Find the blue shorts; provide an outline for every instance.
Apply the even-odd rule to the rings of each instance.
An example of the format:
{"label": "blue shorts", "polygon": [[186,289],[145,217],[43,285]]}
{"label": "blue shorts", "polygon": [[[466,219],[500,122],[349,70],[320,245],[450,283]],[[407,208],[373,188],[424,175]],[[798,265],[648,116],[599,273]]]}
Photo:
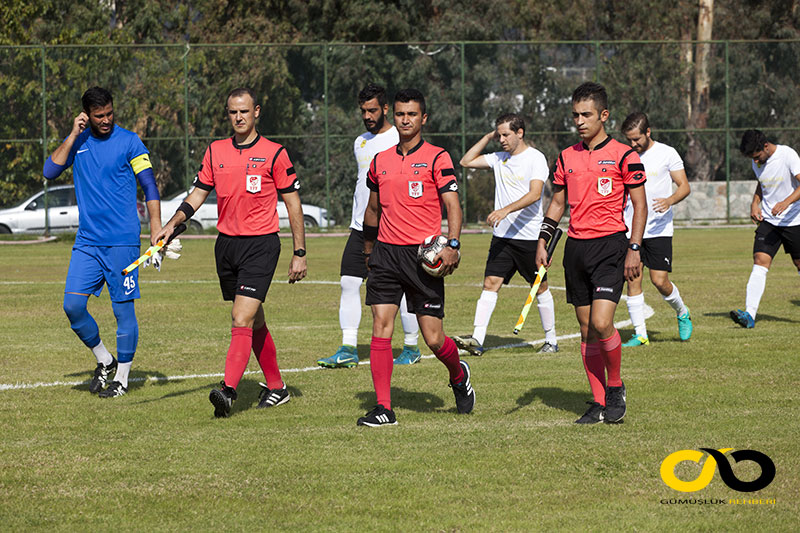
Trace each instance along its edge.
{"label": "blue shorts", "polygon": [[122,270],[137,259],[140,254],[140,248],[136,246],[120,246],[108,247],[81,245],[74,245],[66,280],[65,293],[93,294],[100,297],[104,283],[108,284],[110,298],[114,302],[121,302],[139,298],[138,268],[126,276],[122,277]]}

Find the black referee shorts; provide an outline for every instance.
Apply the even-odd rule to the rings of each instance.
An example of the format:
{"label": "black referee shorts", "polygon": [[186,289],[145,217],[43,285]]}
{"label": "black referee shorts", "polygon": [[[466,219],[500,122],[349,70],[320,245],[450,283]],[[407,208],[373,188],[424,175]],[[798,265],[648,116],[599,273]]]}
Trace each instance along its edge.
{"label": "black referee shorts", "polygon": [[224,301],[233,301],[236,295],[243,295],[264,301],[276,268],[280,253],[280,241],[277,233],[267,235],[251,236],[230,236],[220,233],[215,244],[215,255],[217,272]]}
{"label": "black referee shorts", "polygon": [[369,305],[392,304],[399,306],[404,292],[407,300],[408,311],[420,315],[426,315],[443,318],[445,301],[444,280],[429,275],[417,264],[417,255],[418,245],[392,245],[377,241],[370,257],[369,264],[370,270],[367,278],[365,303]]}
{"label": "black referee shorts", "polygon": [[340,269],[340,276],[347,276],[358,277],[363,279],[367,278],[368,272],[364,255],[363,256],[364,241],[363,232],[351,228],[351,232],[343,252]]}
{"label": "black referee shorts", "polygon": [[800,226],[775,226],[762,220],[759,224],[755,232],[755,237],[753,249],[754,254],[758,252],[765,253],[773,257],[778,251],[781,245],[783,245],[785,253],[789,254],[793,260],[800,258]]}
{"label": "black referee shorts", "polygon": [[629,241],[623,231],[608,236],[585,240],[568,238],[566,242],[563,261],[567,298],[567,302],[577,307],[589,305],[596,299],[610,300],[618,304],[624,283],[624,263]]}
{"label": "black referee shorts", "polygon": [[[503,278],[503,283],[508,284],[513,276],[517,271],[529,284],[533,284],[538,270],[535,261],[538,244],[538,239],[534,241],[517,239],[501,238],[493,236],[491,242],[485,269],[484,277],[492,276]],[[542,281],[547,280],[545,275]]]}

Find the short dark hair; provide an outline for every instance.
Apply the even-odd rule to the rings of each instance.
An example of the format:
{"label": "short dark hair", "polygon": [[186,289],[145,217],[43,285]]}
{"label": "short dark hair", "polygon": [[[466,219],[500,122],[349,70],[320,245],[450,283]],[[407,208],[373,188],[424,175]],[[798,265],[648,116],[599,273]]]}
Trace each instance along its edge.
{"label": "short dark hair", "polygon": [[387,104],[387,100],[386,91],[384,87],[369,82],[358,94],[358,103],[360,105],[374,98],[378,98],[378,102],[381,107]]}
{"label": "short dark hair", "polygon": [[519,115],[515,113],[506,113],[498,117],[495,122],[495,126],[498,127],[502,124],[508,123],[511,130],[515,132],[519,130],[523,130],[523,135],[524,137],[525,127],[524,119]]}
{"label": "short dark hair", "polygon": [[593,101],[599,113],[608,108],[608,99],[606,90],[603,85],[593,82],[585,82],[577,87],[572,94],[572,103],[574,104],[582,101],[589,100]]}
{"label": "short dark hair", "polygon": [[750,158],[754,153],[763,149],[764,145],[768,143],[768,140],[762,131],[755,129],[751,129],[745,131],[742,137],[740,148],[741,153]]}
{"label": "short dark hair", "polygon": [[82,105],[85,112],[89,114],[92,108],[97,107],[102,108],[109,104],[113,104],[113,99],[111,94],[107,89],[96,86],[87,90],[82,97]]}
{"label": "short dark hair", "polygon": [[249,95],[252,98],[254,105],[258,105],[258,101],[256,97],[255,93],[252,89],[245,87],[240,87],[234,89],[230,92],[226,98],[226,106],[229,99],[233,97],[240,97],[245,95]]}
{"label": "short dark hair", "polygon": [[625,133],[633,130],[637,130],[644,135],[650,127],[649,120],[646,114],[640,111],[636,111],[628,115],[623,122],[621,128],[621,132]]}
{"label": "short dark hair", "polygon": [[426,106],[425,99],[422,93],[415,89],[410,88],[408,89],[404,89],[396,93],[394,99],[394,103],[400,102],[401,103],[407,103],[413,101],[418,102],[420,106],[422,115],[426,113]]}

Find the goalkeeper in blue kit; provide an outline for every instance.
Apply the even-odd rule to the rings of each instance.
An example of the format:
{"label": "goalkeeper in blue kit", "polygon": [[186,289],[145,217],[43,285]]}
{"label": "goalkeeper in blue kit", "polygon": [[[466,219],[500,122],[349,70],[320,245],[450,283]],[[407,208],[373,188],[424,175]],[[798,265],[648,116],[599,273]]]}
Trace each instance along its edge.
{"label": "goalkeeper in blue kit", "polygon": [[[48,179],[55,178],[72,165],[76,197],[79,210],[79,227],[68,268],[63,306],[73,330],[95,356],[97,364],[89,389],[103,398],[122,396],[128,391],[128,377],[138,341],[138,324],[133,300],[140,298],[137,269],[123,277],[122,270],[139,257],[141,228],[136,208],[137,180],[144,192],[150,219],[151,242],[161,228],[160,199],[147,149],[135,133],[115,125],[112,94],[105,89],[93,86],[82,95],[83,111],[74,119],[72,131],[44,163],[43,176]],[[117,325],[117,358],[113,357],[101,340],[97,324],[86,308],[89,295],[99,296],[107,284]],[[104,389],[113,370],[114,380]]]}

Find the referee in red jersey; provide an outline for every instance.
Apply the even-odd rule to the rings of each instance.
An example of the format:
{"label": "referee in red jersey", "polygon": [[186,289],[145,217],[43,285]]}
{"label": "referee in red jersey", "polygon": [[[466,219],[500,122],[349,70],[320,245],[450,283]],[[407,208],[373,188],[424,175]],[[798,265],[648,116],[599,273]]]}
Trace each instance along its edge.
{"label": "referee in red jersey", "polygon": [[256,129],[256,121],[260,113],[253,90],[238,87],[229,94],[226,101],[226,110],[234,132],[233,137],[212,142],[206,151],[192,191],[156,238],[169,238],[176,225],[189,219],[206,199],[213,188],[217,193],[219,234],[215,246],[216,266],[224,301],[233,301],[231,339],[226,359],[224,379],[220,388],[211,390],[209,398],[214,407],[214,417],[227,417],[237,396],[236,389],[247,366],[252,348],[267,380],[259,397],[258,408],[273,407],[289,401],[290,395],[283,381],[277,364],[275,344],[265,322],[263,304],[280,255],[279,224],[277,205],[279,192],[287,208],[293,239],[294,251],[288,274],[290,284],[299,281],[306,276],[305,240],[302,207],[298,191],[300,187],[295,171],[284,147],[259,135]]}
{"label": "referee in red jersey", "polygon": [[445,274],[451,273],[458,266],[462,215],[453,163],[446,150],[423,141],[421,131],[427,119],[424,96],[414,88],[397,92],[394,99],[394,122],[399,134],[399,144],[375,155],[366,176],[370,195],[364,218],[364,251],[370,271],[367,279],[366,304],[372,307],[373,331],[370,349],[370,366],[378,404],[357,421],[358,425],[374,427],[397,424],[391,404],[391,377],[393,366],[391,343],[395,319],[402,297],[405,292],[409,311],[416,314],[421,332],[427,345],[447,368],[459,413],[470,413],[474,407],[475,395],[470,382],[470,369],[466,362],[460,361],[455,343],[443,330],[445,295],[443,278],[430,277],[417,263],[417,248],[427,236],[441,233],[441,207],[446,207],[448,226],[448,246],[438,255],[443,261]]}
{"label": "referee in red jersey", "polygon": [[[647,216],[645,188],[646,174],[638,155],[633,149],[609,137],[604,128],[609,115],[605,87],[588,81],[574,90],[572,97],[572,117],[582,141],[562,151],[557,161],[554,176],[554,195],[543,220],[537,253],[537,265],[547,264],[546,246],[569,202],[570,220],[563,262],[568,303],[574,305],[581,332],[581,353],[593,396],[589,409],[575,423],[584,424],[621,422],[626,412],[626,391],[620,375],[621,353],[621,338],[612,321],[625,279],[631,281],[639,276],[641,271],[640,247]],[[627,236],[623,213],[628,192],[634,209],[630,240]]]}

